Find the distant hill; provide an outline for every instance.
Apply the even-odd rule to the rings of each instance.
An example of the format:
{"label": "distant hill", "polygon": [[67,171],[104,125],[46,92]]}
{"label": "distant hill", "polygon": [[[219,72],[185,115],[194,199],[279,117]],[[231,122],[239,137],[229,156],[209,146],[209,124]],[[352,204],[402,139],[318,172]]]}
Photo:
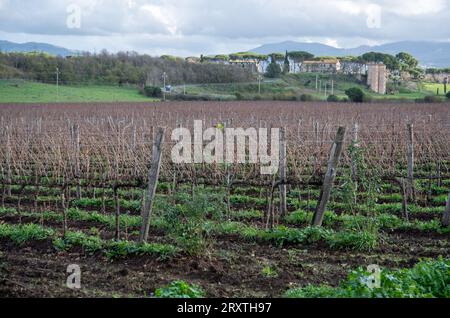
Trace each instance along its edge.
{"label": "distant hill", "polygon": [[443,68],[444,67],[450,67],[450,42],[398,42],[375,46],[362,46],[355,48],[343,49],[317,43],[305,43],[299,42],[288,41],[280,43],[267,44],[249,51],[262,54],[268,54],[276,52],[295,51],[306,51],[318,56],[345,56],[352,55],[357,56],[372,51],[390,54],[394,55],[400,52],[408,52],[417,58],[422,66]]}
{"label": "distant hill", "polygon": [[21,44],[7,41],[0,40],[0,52],[20,52],[24,53],[37,52],[41,52],[56,56],[68,56],[77,54],[76,52],[68,49],[48,44],[44,43],[37,43],[33,42],[25,43]]}

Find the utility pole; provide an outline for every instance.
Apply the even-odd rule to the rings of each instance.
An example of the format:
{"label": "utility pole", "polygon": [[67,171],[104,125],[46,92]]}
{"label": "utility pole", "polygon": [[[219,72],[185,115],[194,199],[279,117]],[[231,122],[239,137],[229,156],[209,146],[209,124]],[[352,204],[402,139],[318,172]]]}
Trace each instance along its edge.
{"label": "utility pole", "polygon": [[334,95],[334,80],[332,80],[331,83],[331,94]]}
{"label": "utility pole", "polygon": [[258,92],[260,96],[261,94],[261,82],[263,79],[263,77],[259,74],[257,78],[258,82]]}
{"label": "utility pole", "polygon": [[56,67],[56,80],[57,96],[57,102],[59,99],[59,77],[60,73],[59,71],[59,67]]}
{"label": "utility pole", "polygon": [[316,73],[316,92],[318,89],[318,76]]}
{"label": "utility pole", "polygon": [[165,71],[163,74],[163,101],[166,101],[166,84],[167,74]]}

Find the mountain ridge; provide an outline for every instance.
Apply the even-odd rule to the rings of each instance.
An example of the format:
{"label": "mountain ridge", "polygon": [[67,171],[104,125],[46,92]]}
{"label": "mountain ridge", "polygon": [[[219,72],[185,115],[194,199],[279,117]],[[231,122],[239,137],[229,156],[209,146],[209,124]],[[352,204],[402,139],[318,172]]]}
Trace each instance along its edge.
{"label": "mountain ridge", "polygon": [[[277,43],[266,44],[248,51],[263,54],[268,54],[277,52],[294,51],[306,51],[318,56],[358,56],[368,52],[380,52],[394,55],[401,52],[407,52],[416,57],[419,61],[421,66],[428,67],[435,67],[439,68],[450,67],[450,42],[403,41],[373,46],[364,45],[353,48],[338,48],[324,44],[312,42],[311,43],[290,41],[285,41]],[[45,43],[34,42],[18,43],[8,41],[0,40],[0,52],[20,52],[24,53],[37,52],[43,52],[51,55],[67,57],[68,56],[77,55],[78,51],[73,50]]]}
{"label": "mountain ridge", "polygon": [[34,42],[18,43],[2,40],[0,40],[0,51],[9,53],[14,52],[26,53],[35,52],[41,52],[57,56],[64,56],[64,57],[73,55],[77,54],[76,51],[70,50],[66,48],[53,45],[46,43]]}
{"label": "mountain ridge", "polygon": [[380,45],[372,46],[365,45],[353,48],[338,48],[319,43],[312,43],[288,41],[266,44],[248,51],[253,53],[268,54],[277,52],[294,51],[306,51],[318,56],[346,56],[353,55],[358,56],[370,52],[377,52],[395,55],[401,52],[408,52],[417,58],[422,66],[443,68],[444,67],[450,67],[450,42],[407,41],[395,42]]}

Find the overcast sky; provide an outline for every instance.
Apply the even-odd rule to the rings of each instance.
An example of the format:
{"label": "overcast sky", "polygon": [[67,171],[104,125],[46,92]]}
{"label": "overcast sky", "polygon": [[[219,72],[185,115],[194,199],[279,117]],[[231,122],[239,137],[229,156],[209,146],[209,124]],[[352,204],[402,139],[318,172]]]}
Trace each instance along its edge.
{"label": "overcast sky", "polygon": [[305,0],[0,0],[0,39],[17,42],[40,41],[79,50],[98,51],[105,48],[111,51],[132,50],[153,55],[170,54],[182,56],[218,53],[227,53],[248,50],[263,44],[292,40],[324,43],[339,47],[352,47],[364,44],[376,44],[404,40],[421,40],[450,41],[450,0]]}

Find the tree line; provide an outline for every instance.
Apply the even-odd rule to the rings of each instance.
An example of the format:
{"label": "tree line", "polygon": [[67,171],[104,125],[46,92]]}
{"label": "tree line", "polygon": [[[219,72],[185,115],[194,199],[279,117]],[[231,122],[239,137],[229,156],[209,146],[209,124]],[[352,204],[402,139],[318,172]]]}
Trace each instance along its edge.
{"label": "tree line", "polygon": [[[374,52],[369,52],[359,56],[333,57],[315,57],[312,53],[301,51],[287,52],[284,54],[278,53],[274,53],[267,56],[267,60],[271,60],[267,70],[266,76],[273,78],[274,77],[278,77],[282,74],[289,73],[291,63],[298,65],[307,60],[314,60],[318,61],[326,59],[337,59],[343,62],[357,63],[364,64],[372,62],[384,63],[389,70],[393,72],[405,72],[410,74],[417,79],[424,71],[419,66],[419,62],[415,57],[408,53],[404,52],[399,53],[396,55]],[[440,70],[426,70],[430,72],[434,71],[436,73]],[[284,65],[279,65],[281,61]]]}
{"label": "tree line", "polygon": [[[275,53],[267,55],[248,52],[237,53],[228,55],[206,56],[201,56],[196,63],[189,62],[182,58],[167,55],[159,57],[153,57],[132,52],[120,52],[114,55],[104,50],[98,54],[83,53],[79,56],[67,57],[56,57],[43,53],[0,53],[0,78],[19,78],[43,82],[52,83],[56,82],[56,72],[58,67],[60,84],[101,84],[118,85],[133,84],[141,86],[161,86],[163,72],[167,74],[168,83],[175,85],[187,83],[194,84],[240,82],[254,81],[255,77],[250,68],[242,67],[225,63],[210,63],[212,62],[234,60],[238,59],[259,61],[270,61],[267,71],[266,76],[271,77],[278,77],[284,73],[288,73],[292,62],[297,69],[304,60],[318,60],[324,57],[315,57],[312,53],[301,51],[293,51],[284,53]],[[338,57],[341,61],[358,63],[381,62],[385,64],[390,71],[407,72],[418,78],[424,71],[418,67],[419,62],[410,54],[404,52],[394,55],[375,52],[369,52],[360,56]],[[428,69],[426,73],[438,73],[442,70]]]}
{"label": "tree line", "polygon": [[254,75],[250,70],[237,66],[206,63],[190,63],[183,59],[166,56],[160,57],[152,57],[148,55],[140,55],[134,52],[121,52],[114,54],[103,51],[98,54],[84,53],[79,56],[67,57],[56,57],[41,53],[0,53],[0,78],[18,78],[43,82],[52,83],[56,82],[56,72],[59,71],[59,79],[61,84],[100,84],[121,85],[130,84],[154,86],[162,85],[164,71],[167,75],[167,83],[174,85],[189,83],[193,84],[243,82],[254,80]]}

